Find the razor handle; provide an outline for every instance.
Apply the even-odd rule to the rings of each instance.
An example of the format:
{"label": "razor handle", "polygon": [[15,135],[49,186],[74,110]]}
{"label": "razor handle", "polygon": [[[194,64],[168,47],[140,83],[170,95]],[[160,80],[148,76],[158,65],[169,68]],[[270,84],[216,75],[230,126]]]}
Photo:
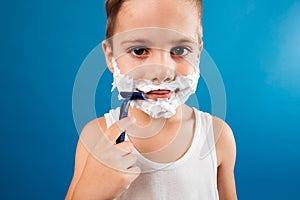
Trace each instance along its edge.
{"label": "razor handle", "polygon": [[[128,111],[129,105],[131,101],[130,99],[125,99],[122,104],[120,111],[119,120],[120,120],[128,116]],[[125,140],[125,136],[126,130],[124,130],[121,134],[116,141],[116,145],[117,144],[124,141]]]}

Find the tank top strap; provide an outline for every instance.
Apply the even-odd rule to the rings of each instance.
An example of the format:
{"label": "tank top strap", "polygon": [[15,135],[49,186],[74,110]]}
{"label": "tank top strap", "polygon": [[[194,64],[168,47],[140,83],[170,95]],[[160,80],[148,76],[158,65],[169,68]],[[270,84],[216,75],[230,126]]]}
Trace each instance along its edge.
{"label": "tank top strap", "polygon": [[198,145],[197,155],[198,159],[202,160],[206,159],[210,159],[211,161],[214,172],[217,173],[217,158],[215,144],[216,144],[214,131],[213,128],[213,122],[211,114],[201,111],[200,111],[196,109],[195,113],[199,113],[197,118],[200,124],[202,125],[199,125],[200,137],[200,145]]}

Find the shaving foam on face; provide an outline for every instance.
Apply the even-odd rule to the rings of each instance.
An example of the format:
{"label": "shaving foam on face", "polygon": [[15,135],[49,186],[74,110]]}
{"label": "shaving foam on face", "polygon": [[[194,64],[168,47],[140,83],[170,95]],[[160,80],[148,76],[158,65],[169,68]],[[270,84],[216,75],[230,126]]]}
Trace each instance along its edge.
{"label": "shaving foam on face", "polygon": [[[172,117],[176,112],[176,108],[180,105],[186,102],[191,94],[195,93],[199,77],[199,72],[197,71],[192,74],[185,76],[176,76],[175,80],[171,82],[163,82],[158,85],[154,85],[151,80],[143,79],[134,80],[126,75],[121,74],[115,59],[113,57],[112,63],[114,70],[114,75],[113,73],[114,80],[112,90],[113,91],[116,87],[120,93],[120,91],[129,92],[138,91],[142,91],[145,93],[149,92],[153,90],[169,90],[176,93],[172,97],[168,98],[159,98],[156,100],[149,99],[143,100],[135,100],[131,101],[131,106],[143,111],[149,115],[153,118],[162,118],[160,117],[168,118]],[[123,99],[120,95],[119,93],[119,99]]]}

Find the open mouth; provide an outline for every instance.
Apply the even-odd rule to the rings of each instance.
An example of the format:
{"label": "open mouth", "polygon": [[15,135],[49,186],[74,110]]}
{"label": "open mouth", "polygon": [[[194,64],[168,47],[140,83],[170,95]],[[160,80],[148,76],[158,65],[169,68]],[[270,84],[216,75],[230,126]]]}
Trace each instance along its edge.
{"label": "open mouth", "polygon": [[[170,98],[175,95],[175,92],[174,91],[166,90],[152,90],[150,91],[145,93],[146,98],[148,99],[157,100],[159,98]],[[143,91],[137,89],[138,91],[143,92]]]}

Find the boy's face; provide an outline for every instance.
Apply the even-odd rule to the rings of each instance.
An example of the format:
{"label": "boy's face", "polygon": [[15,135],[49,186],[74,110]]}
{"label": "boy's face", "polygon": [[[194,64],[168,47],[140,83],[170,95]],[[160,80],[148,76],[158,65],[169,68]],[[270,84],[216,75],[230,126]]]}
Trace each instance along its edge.
{"label": "boy's face", "polygon": [[108,65],[111,71],[114,72],[111,62],[113,57],[115,58],[122,74],[126,74],[134,79],[146,79],[158,82],[171,81],[178,75],[186,76],[198,70],[198,64],[202,47],[202,42],[198,40],[202,35],[202,29],[198,15],[198,11],[192,3],[184,0],[149,0],[145,1],[137,0],[129,0],[124,2],[117,16],[114,32],[114,36],[111,39],[113,46],[112,50],[105,44],[104,49]]}

